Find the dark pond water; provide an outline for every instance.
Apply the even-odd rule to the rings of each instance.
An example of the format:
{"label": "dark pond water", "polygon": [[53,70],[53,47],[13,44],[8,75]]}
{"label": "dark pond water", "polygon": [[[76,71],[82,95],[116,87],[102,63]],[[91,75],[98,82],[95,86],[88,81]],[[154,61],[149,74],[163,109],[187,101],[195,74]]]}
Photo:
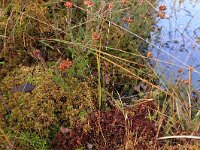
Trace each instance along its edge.
{"label": "dark pond water", "polygon": [[178,70],[179,68],[183,68],[183,72],[181,76],[182,79],[188,79],[188,66],[192,66],[195,70],[192,74],[192,86],[197,89],[200,89],[200,0],[160,0],[159,5],[163,4],[167,6],[167,10],[165,12],[167,19],[161,19],[157,18],[156,29],[158,29],[156,32],[152,33],[153,41],[150,41],[158,47],[150,46],[149,49],[153,51],[155,61],[157,58],[156,65],[156,69],[158,73],[163,76],[165,80],[176,81],[179,75]]}

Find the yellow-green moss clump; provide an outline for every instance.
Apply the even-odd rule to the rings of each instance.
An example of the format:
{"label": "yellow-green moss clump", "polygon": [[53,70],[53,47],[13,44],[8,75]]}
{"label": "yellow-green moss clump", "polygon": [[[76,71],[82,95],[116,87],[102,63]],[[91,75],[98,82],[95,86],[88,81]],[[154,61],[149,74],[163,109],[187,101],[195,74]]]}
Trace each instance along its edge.
{"label": "yellow-green moss clump", "polygon": [[[2,85],[7,88],[1,88],[2,93],[4,93],[3,97],[4,105],[0,105],[0,116],[5,120],[1,120],[1,124],[4,128],[8,130],[12,128],[14,136],[18,136],[23,132],[35,134],[40,138],[48,138],[51,133],[50,129],[57,127],[57,131],[61,125],[62,126],[72,127],[76,121],[84,121],[88,113],[94,109],[93,100],[96,96],[95,95],[96,91],[92,89],[92,87],[88,81],[81,82],[75,78],[69,77],[68,76],[62,77],[58,72],[56,73],[50,69],[46,69],[42,66],[39,65],[34,67],[27,67],[23,66],[13,71],[9,74],[2,80]],[[31,92],[27,93],[18,92],[14,93],[10,92],[12,87],[16,85],[22,84],[28,82],[36,86]]]}

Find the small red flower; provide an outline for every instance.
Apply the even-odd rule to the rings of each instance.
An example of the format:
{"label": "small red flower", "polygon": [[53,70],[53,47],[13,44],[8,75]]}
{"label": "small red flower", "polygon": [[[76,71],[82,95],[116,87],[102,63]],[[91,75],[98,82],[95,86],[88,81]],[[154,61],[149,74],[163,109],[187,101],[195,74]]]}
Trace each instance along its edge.
{"label": "small red flower", "polygon": [[64,6],[67,8],[71,8],[73,5],[73,3],[69,1],[68,1],[64,3]]}
{"label": "small red flower", "polygon": [[93,7],[94,5],[94,3],[93,2],[88,0],[89,1],[84,1],[84,4],[88,7]]}
{"label": "small red flower", "polygon": [[166,7],[168,6],[162,5],[159,6],[158,17],[160,17],[162,19],[166,18],[165,13],[164,11],[168,8]]}
{"label": "small red flower", "polygon": [[184,84],[189,85],[190,81],[188,80],[183,80],[183,82]]}
{"label": "small red flower", "polygon": [[127,20],[128,23],[133,23],[134,21],[134,19],[129,17]]}
{"label": "small red flower", "polygon": [[183,68],[179,68],[178,71],[179,75],[180,74],[183,72]]}
{"label": "small red flower", "polygon": [[150,52],[147,52],[147,58],[152,58],[153,56],[153,55],[152,51],[148,51]]}
{"label": "small red flower", "polygon": [[96,32],[95,31],[92,35],[92,39],[95,40],[99,40],[100,37],[98,33]]}
{"label": "small red flower", "polygon": [[67,60],[64,60],[60,63],[59,68],[61,71],[65,70],[71,67],[72,65],[72,61],[68,60],[70,59],[65,59]]}
{"label": "small red flower", "polygon": [[190,71],[194,71],[194,68],[191,66],[189,66],[188,69]]}
{"label": "small red flower", "polygon": [[167,6],[163,5],[160,5],[159,8],[160,11],[163,11],[167,9]]}
{"label": "small red flower", "polygon": [[122,20],[124,22],[133,23],[134,21],[134,19],[130,17],[129,18],[123,17]]}
{"label": "small red flower", "polygon": [[111,3],[108,3],[108,8],[110,11],[113,7],[113,2],[109,2]]}

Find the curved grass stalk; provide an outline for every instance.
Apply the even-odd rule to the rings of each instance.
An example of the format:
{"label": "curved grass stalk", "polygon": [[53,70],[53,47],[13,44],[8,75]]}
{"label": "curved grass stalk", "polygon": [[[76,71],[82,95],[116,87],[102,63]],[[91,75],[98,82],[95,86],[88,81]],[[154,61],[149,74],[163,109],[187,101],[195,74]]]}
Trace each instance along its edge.
{"label": "curved grass stalk", "polygon": [[177,135],[175,136],[167,136],[158,138],[158,140],[162,140],[171,139],[193,139],[200,140],[200,137],[199,136],[185,135]]}
{"label": "curved grass stalk", "polygon": [[130,74],[131,75],[133,76],[131,77],[135,77],[133,78],[138,79],[145,83],[148,83],[146,84],[150,85],[155,88],[167,94],[168,95],[169,95],[171,94],[165,91],[160,87],[149,82],[149,81],[138,76],[126,68],[125,68],[122,66],[118,64],[103,56],[101,56],[101,58],[109,62],[115,66],[116,66],[126,72]]}
{"label": "curved grass stalk", "polygon": [[179,65],[175,63],[173,63],[166,61],[158,59],[153,58],[149,58],[146,56],[135,54],[130,52],[126,52],[126,51],[115,48],[110,47],[106,46],[102,46],[102,47],[109,48],[109,49],[118,51],[128,54],[135,56],[141,57],[145,59],[149,59],[158,61],[159,62],[160,62],[170,65],[178,67],[185,69],[188,69],[188,67],[186,67]]}

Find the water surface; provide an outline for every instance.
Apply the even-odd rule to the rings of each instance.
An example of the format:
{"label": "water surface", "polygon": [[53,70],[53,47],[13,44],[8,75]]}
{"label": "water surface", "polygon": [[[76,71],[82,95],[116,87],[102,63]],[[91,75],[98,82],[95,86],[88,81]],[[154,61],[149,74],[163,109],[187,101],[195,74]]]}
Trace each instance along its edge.
{"label": "water surface", "polygon": [[[156,69],[158,73],[165,77],[165,79],[172,81],[176,81],[179,76],[180,79],[180,75],[178,72],[178,68],[183,68],[183,72],[181,76],[182,79],[188,79],[188,66],[192,66],[195,70],[192,74],[192,79],[193,87],[200,90],[200,0],[160,0],[158,6],[162,4],[167,6],[167,10],[165,11],[166,19],[157,18],[155,27],[157,32],[152,33],[153,41],[150,41],[158,47],[150,46],[149,49],[153,51],[154,59],[159,59],[156,62]],[[164,62],[160,61],[166,61]]]}

